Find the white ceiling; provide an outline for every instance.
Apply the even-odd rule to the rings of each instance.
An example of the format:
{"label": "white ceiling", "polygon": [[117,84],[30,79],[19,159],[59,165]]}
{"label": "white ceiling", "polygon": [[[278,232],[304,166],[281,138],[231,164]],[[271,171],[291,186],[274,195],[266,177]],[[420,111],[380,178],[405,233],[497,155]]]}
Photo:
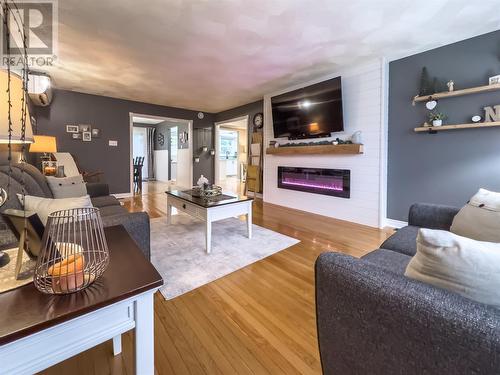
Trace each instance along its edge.
{"label": "white ceiling", "polygon": [[65,89],[212,112],[216,112],[259,99],[267,93],[333,72],[340,66],[350,65],[381,56],[403,56],[495,30],[500,28],[499,0],[419,0],[147,0],[64,0],[59,2],[59,53],[56,67],[49,69],[57,87]]}

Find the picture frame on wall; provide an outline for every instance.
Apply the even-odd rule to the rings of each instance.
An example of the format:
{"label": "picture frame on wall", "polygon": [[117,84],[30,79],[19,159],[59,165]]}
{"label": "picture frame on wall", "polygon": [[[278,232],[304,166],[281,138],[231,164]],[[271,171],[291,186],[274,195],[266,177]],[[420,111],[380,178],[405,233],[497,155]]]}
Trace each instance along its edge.
{"label": "picture frame on wall", "polygon": [[82,134],[78,132],[79,133],[72,133],[72,139],[79,140],[83,139],[82,138]]}
{"label": "picture frame on wall", "polygon": [[66,125],[66,132],[69,133],[79,133],[80,129],[79,131],[79,126],[77,125]]}
{"label": "picture frame on wall", "polygon": [[100,133],[101,133],[100,129],[96,128],[92,128],[91,133],[92,138],[98,138],[100,137]]}
{"label": "picture frame on wall", "polygon": [[90,132],[91,130],[91,125],[85,124],[80,124],[79,127],[80,132],[84,133],[85,132]]}
{"label": "picture frame on wall", "polygon": [[90,142],[92,139],[92,133],[89,131],[84,131],[86,132],[82,132],[82,140],[85,142]]}

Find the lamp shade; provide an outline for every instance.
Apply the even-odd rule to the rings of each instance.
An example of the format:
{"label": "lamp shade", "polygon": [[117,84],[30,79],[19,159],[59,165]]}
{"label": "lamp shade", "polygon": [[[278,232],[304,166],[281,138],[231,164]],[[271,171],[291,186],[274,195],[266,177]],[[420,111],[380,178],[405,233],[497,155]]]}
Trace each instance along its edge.
{"label": "lamp shade", "polygon": [[34,135],[34,143],[30,144],[29,152],[37,153],[52,153],[57,152],[56,137],[39,135]]}
{"label": "lamp shade", "polygon": [[[10,88],[11,110],[12,134],[11,143],[22,143],[22,97],[28,98],[23,89],[23,81],[19,76],[11,72],[10,77]],[[8,94],[7,90],[9,78],[7,71],[3,70],[0,70],[0,143],[8,143],[9,139],[8,103]],[[24,143],[29,143],[33,142],[33,136],[29,111],[28,106],[26,106],[25,140]]]}

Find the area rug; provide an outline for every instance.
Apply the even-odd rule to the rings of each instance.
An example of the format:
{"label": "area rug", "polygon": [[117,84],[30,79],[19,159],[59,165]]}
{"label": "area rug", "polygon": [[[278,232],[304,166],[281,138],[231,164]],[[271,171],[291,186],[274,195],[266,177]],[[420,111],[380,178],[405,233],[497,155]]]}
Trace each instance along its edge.
{"label": "area rug", "polygon": [[168,226],[164,217],[151,220],[151,261],[164,279],[164,285],[160,290],[163,296],[168,300],[181,295],[289,247],[301,241],[253,224],[252,240],[246,237],[246,223],[236,218],[230,218],[212,223],[212,247],[210,255],[205,252],[205,230],[204,222],[182,213],[172,217],[172,224]]}

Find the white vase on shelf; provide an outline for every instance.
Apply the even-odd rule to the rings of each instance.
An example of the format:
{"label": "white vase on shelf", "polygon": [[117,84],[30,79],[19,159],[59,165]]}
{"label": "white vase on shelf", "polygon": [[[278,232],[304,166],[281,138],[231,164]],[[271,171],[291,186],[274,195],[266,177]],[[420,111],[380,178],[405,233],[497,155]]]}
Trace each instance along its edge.
{"label": "white vase on shelf", "polygon": [[440,119],[436,119],[432,121],[432,125],[435,126],[442,126],[442,120]]}

